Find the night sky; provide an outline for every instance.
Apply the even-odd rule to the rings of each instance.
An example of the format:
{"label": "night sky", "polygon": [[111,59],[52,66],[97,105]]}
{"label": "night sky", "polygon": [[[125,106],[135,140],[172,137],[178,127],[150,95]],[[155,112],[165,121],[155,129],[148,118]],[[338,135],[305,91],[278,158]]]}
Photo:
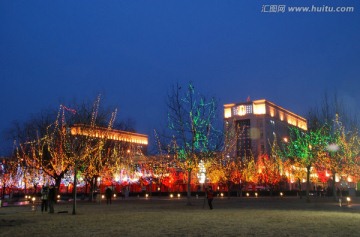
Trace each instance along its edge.
{"label": "night sky", "polygon": [[[203,94],[216,97],[220,103],[220,110],[225,103],[244,102],[249,95],[252,100],[264,98],[303,116],[315,105],[320,103],[325,93],[338,95],[352,111],[360,112],[360,0],[281,0],[225,0],[221,1],[173,0],[150,0],[146,1],[128,0],[63,0],[59,1],[1,0],[0,5],[0,143],[0,156],[6,155],[11,146],[12,141],[4,141],[3,134],[11,125],[14,120],[23,121],[49,107],[54,109],[74,99],[78,100],[94,101],[98,94],[103,94],[103,106],[118,108],[118,120],[130,118],[135,119],[137,132],[152,135],[154,129],[166,126],[166,99],[171,87],[176,83],[185,85],[191,80],[196,89]],[[261,12],[264,5],[280,5],[291,6],[355,6],[354,13],[280,13]]]}

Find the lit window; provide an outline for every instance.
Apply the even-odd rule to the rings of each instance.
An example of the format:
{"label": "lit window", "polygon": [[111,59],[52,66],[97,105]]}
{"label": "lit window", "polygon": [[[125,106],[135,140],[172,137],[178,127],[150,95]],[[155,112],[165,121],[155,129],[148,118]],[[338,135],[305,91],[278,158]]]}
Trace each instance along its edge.
{"label": "lit window", "polygon": [[230,118],[231,116],[231,108],[225,108],[224,113],[224,117],[226,118]]}
{"label": "lit window", "polygon": [[265,114],[266,112],[266,107],[264,103],[259,104],[255,104],[254,102],[254,114]]}

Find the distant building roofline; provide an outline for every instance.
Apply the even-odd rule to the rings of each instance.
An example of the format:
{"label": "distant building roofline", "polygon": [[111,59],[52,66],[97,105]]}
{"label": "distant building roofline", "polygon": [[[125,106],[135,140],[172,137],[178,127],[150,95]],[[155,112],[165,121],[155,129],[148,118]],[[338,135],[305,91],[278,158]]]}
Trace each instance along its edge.
{"label": "distant building roofline", "polygon": [[110,140],[121,141],[132,143],[140,144],[144,145],[148,145],[148,136],[144,134],[135,133],[131,132],[101,127],[82,124],[74,124],[70,129],[71,135],[79,135],[95,137],[101,138],[105,138]]}
{"label": "distant building roofline", "polygon": [[256,104],[260,104],[263,103],[271,105],[277,108],[278,109],[286,112],[301,119],[305,120],[307,119],[286,109],[285,108],[278,105],[268,100],[264,99],[258,99],[260,100],[256,100],[245,102],[234,103],[224,104],[224,108],[228,108],[240,105]]}

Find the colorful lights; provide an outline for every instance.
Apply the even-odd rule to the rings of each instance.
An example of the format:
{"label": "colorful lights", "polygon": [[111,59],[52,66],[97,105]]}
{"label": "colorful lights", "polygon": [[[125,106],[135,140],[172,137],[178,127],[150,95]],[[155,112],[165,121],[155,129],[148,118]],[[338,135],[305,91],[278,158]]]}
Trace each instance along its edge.
{"label": "colorful lights", "polygon": [[197,175],[198,179],[200,184],[204,184],[206,179],[206,169],[204,165],[204,161],[202,159],[199,163],[199,173]]}
{"label": "colorful lights", "polygon": [[[42,138],[37,141],[26,143],[21,151],[31,150],[27,156],[31,155],[41,157],[39,147],[49,146],[47,157],[54,158],[55,166],[53,174],[60,173],[73,165],[75,156],[81,163],[78,180],[84,179],[85,175],[93,174],[95,178],[101,176],[102,180],[98,179],[99,183],[113,182],[120,185],[124,183],[133,185],[146,186],[146,190],[151,189],[161,191],[160,186],[166,191],[184,192],[184,183],[189,182],[194,192],[194,183],[204,184],[206,179],[219,190],[218,184],[224,181],[218,181],[222,179],[236,183],[241,179],[246,182],[262,185],[268,184],[272,185],[279,181],[273,168],[272,162],[264,161],[262,166],[255,164],[253,169],[247,165],[251,163],[244,162],[239,169],[231,160],[235,158],[230,152],[222,154],[217,162],[210,165],[205,155],[210,149],[206,146],[209,141],[204,131],[196,133],[194,147],[196,151],[191,154],[187,148],[188,143],[182,147],[174,142],[169,150],[175,148],[168,153],[161,154],[161,159],[166,159],[165,168],[154,161],[150,166],[146,157],[135,157],[136,152],[134,147],[123,147],[121,151],[106,146],[104,139],[97,145],[95,137],[119,141],[117,134],[104,132],[115,130],[108,129],[102,130],[95,126],[82,129],[83,135],[88,137],[82,140],[82,136],[77,136],[80,145],[85,147],[79,153],[75,153],[72,145],[65,136],[58,141],[56,131],[49,128],[49,132]],[[324,134],[319,135],[309,132],[299,131],[305,136],[313,136],[314,140],[300,140],[283,137],[284,147],[292,143],[296,143],[292,149],[296,151],[294,156],[289,157],[295,159],[295,164],[298,168],[286,172],[287,182],[293,183],[299,181],[307,182],[304,178],[308,169],[312,172],[323,172],[323,176],[327,177],[325,183],[332,174],[336,182],[341,181],[341,185],[347,185],[346,182],[356,182],[358,177],[347,165],[348,159],[352,162],[351,157],[352,147],[347,137],[336,137],[331,140],[323,139]],[[194,126],[211,127],[209,121],[201,121],[198,110],[192,112]],[[237,115],[242,116],[252,112],[244,105],[237,108]],[[37,183],[41,184],[51,180],[43,173],[38,172]],[[282,175],[290,167],[278,162],[277,167]],[[313,171],[318,163],[320,154],[321,158],[328,156],[326,161],[320,160],[322,166],[320,171]],[[250,128],[251,139],[259,138],[259,131]],[[311,182],[319,182],[320,175],[310,173]],[[199,174],[198,179],[194,176],[187,180],[191,175],[185,173],[191,169]],[[60,184],[74,188],[70,179]],[[277,121],[270,124],[275,127],[282,123]],[[265,121],[276,120],[272,118],[268,120],[262,120],[262,125],[268,125]],[[88,156],[92,158],[91,162],[84,164]],[[278,116],[278,111],[274,109],[272,116]],[[170,195],[170,197],[180,197],[180,193]],[[173,162],[178,157],[182,158],[181,162]],[[116,163],[108,159],[108,155],[115,159]],[[29,168],[24,176],[31,176]],[[24,155],[19,157],[22,162],[26,159]],[[26,166],[30,167],[31,160],[27,160]],[[251,192],[251,196],[258,196],[258,193]],[[59,129],[60,133],[64,131],[71,131],[67,129]],[[251,157],[258,161],[260,157]],[[308,164],[306,159],[313,159]],[[222,185],[221,191],[227,189]],[[226,111],[232,111],[229,106]],[[181,188],[175,188],[180,183]],[[72,171],[63,176],[67,177]],[[80,153],[85,157],[78,157]],[[177,169],[176,173],[170,169]],[[260,189],[254,187],[253,191]],[[283,113],[286,120],[287,114]],[[266,104],[265,110],[269,110]],[[131,141],[130,137],[125,141]],[[168,164],[167,159],[172,160]],[[222,197],[224,193],[218,193]],[[59,146],[53,144],[60,144]]]}

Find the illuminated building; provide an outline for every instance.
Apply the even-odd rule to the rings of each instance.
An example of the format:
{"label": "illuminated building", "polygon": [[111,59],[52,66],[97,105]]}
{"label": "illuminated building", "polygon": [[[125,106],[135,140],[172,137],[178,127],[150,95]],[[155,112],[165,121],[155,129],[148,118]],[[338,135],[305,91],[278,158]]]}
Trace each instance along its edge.
{"label": "illuminated building", "polygon": [[141,151],[143,155],[147,153],[148,137],[147,135],[118,130],[101,127],[87,125],[81,124],[76,124],[70,128],[71,135],[76,136],[76,135],[85,136],[95,137],[97,138],[104,139],[116,142],[121,142],[130,146],[135,147],[137,151]]}
{"label": "illuminated building", "polygon": [[227,146],[231,146],[233,143],[233,148],[227,150],[232,151],[228,154],[233,157],[238,157],[242,159],[250,158],[252,156],[255,158],[262,154],[270,154],[271,146],[276,138],[278,142],[282,141],[287,142],[290,127],[297,127],[305,131],[307,130],[307,123],[306,119],[275,104],[264,99],[261,100],[249,101],[243,103],[231,104],[224,104],[224,111],[225,127],[226,133],[230,138],[228,139]]}

